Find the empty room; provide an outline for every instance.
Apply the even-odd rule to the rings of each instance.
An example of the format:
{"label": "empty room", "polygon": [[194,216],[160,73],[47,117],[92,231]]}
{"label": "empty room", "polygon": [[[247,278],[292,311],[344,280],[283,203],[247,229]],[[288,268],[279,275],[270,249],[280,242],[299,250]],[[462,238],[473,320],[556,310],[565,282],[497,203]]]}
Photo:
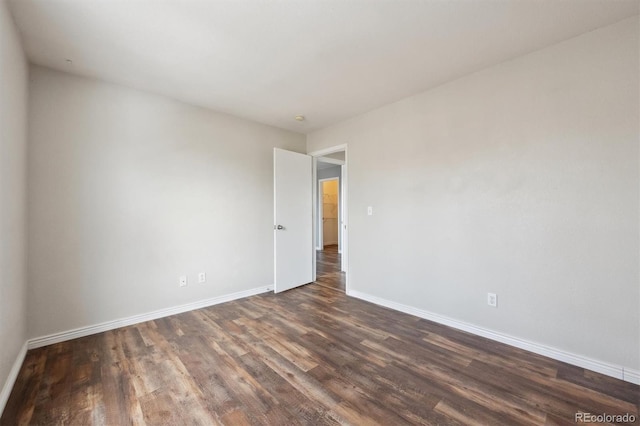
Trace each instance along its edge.
{"label": "empty room", "polygon": [[285,425],[302,424],[403,425],[503,425],[640,424],[640,0],[0,0],[0,425]]}

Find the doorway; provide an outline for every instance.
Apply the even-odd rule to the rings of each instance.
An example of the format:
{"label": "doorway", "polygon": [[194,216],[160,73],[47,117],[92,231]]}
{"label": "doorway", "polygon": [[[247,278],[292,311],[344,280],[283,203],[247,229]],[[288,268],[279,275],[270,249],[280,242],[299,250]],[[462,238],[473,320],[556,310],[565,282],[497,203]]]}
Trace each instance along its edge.
{"label": "doorway", "polygon": [[341,184],[342,165],[324,164],[319,160],[322,169],[318,171],[318,176],[334,175],[338,177],[318,178],[318,245],[316,253],[316,275],[315,284],[338,291],[345,292],[346,274],[342,271],[341,252],[341,237],[340,226],[342,215]]}
{"label": "doorway", "polygon": [[319,208],[318,235],[318,249],[323,250],[330,246],[336,246],[338,252],[340,252],[340,228],[339,224],[340,218],[340,204],[339,177],[331,178],[319,179],[318,191],[319,193],[318,204]]}
{"label": "doorway", "polygon": [[[333,287],[349,294],[348,285],[347,178],[346,145],[304,155],[300,153],[274,148],[274,292],[280,292],[318,280],[318,264],[323,263],[320,269],[325,281],[337,284],[341,288]],[[319,164],[321,169],[332,166],[338,170],[337,183],[338,193],[333,213],[327,219],[335,219],[335,211],[338,215],[336,226],[338,230],[337,245],[326,246],[334,251],[324,250],[319,222],[323,216],[319,210],[323,203],[319,199]],[[330,243],[335,241],[328,234],[326,240]],[[316,257],[320,254],[328,254],[320,260]],[[299,259],[291,262],[292,257]]]}
{"label": "doorway", "polygon": [[[333,284],[339,283],[339,289],[348,293],[348,246],[347,159],[347,145],[341,145],[326,149],[309,153],[313,158],[313,170],[314,190],[313,198],[314,204],[313,211],[314,245],[316,249],[313,271],[314,281],[320,283],[328,277]],[[324,200],[322,196],[324,182],[333,181],[337,183],[338,192],[335,209],[337,220],[332,215],[324,216]],[[328,229],[333,227],[333,221],[338,229],[337,246],[331,237],[325,239],[325,233]],[[331,205],[333,200],[329,200]]]}

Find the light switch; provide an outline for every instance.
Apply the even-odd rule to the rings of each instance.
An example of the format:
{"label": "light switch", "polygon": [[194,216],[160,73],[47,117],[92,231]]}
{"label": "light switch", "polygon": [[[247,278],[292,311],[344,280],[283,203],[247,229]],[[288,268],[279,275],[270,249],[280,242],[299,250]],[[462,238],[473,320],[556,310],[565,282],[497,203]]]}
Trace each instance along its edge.
{"label": "light switch", "polygon": [[373,208],[372,206],[368,206],[367,209],[367,213],[369,216],[373,215]]}

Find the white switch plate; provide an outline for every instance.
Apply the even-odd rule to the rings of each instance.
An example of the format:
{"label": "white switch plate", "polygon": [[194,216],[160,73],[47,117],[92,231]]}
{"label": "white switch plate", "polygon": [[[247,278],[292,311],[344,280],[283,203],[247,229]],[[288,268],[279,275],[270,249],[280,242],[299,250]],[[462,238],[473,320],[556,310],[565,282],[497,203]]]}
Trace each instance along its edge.
{"label": "white switch plate", "polygon": [[179,286],[182,287],[187,286],[187,276],[180,276],[179,279]]}
{"label": "white switch plate", "polygon": [[202,272],[198,274],[198,282],[201,283],[205,283],[206,281],[206,273]]}
{"label": "white switch plate", "polygon": [[488,305],[493,307],[497,307],[497,295],[493,293],[488,293],[487,296],[487,303]]}
{"label": "white switch plate", "polygon": [[367,209],[367,213],[369,216],[373,215],[373,208],[372,206],[368,206]]}

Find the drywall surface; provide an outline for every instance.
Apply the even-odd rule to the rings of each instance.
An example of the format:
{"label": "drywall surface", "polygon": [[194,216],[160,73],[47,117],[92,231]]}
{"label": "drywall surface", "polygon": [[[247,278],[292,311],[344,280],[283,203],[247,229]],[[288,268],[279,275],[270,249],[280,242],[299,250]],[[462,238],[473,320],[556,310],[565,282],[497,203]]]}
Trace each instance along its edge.
{"label": "drywall surface", "polygon": [[[273,284],[273,146],[304,153],[305,136],[176,102],[166,98],[34,66],[31,70],[29,142],[29,278],[30,336],[35,337]],[[178,277],[188,275],[188,286],[179,288]],[[206,272],[207,283],[197,283],[197,273]]]}
{"label": "drywall surface", "polygon": [[0,343],[0,390],[5,383],[26,339],[26,179],[26,152],[27,86],[28,68],[18,35],[4,1],[0,1]]}
{"label": "drywall surface", "polygon": [[[307,152],[345,143],[349,144],[349,281],[350,289],[598,360],[636,370],[640,369],[639,189],[639,73],[638,18],[632,18],[482,71],[308,135]],[[498,294],[498,308],[487,306],[487,292]],[[367,216],[367,206],[373,206],[374,216]]]}

